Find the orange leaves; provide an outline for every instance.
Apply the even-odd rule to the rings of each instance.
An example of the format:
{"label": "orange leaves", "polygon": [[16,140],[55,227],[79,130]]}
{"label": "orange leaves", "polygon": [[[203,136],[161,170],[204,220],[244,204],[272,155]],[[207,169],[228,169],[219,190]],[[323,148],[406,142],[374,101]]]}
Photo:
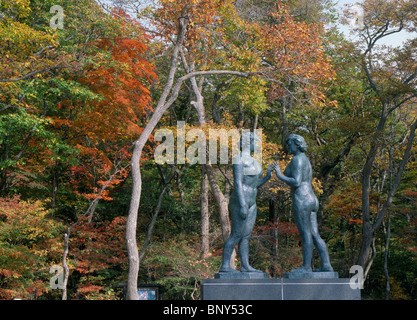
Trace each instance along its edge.
{"label": "orange leaves", "polygon": [[[123,171],[118,172],[116,177],[111,175],[120,168],[122,162],[127,163],[129,159],[128,151],[133,141],[137,139],[142,131],[146,120],[146,115],[152,111],[150,92],[148,87],[157,77],[154,70],[154,66],[147,61],[148,38],[137,23],[121,10],[115,10],[113,14],[114,23],[111,36],[103,37],[90,44],[88,63],[76,77],[78,86],[73,90],[90,90],[88,98],[81,101],[67,99],[59,103],[58,108],[61,113],[59,117],[50,117],[54,129],[63,131],[69,138],[69,143],[73,144],[79,151],[77,155],[79,164],[70,167],[72,187],[75,193],[81,195],[90,200],[98,197],[110,201],[109,190],[126,179],[127,173]],[[68,112],[68,116],[64,117],[64,112]],[[108,190],[102,190],[105,184]]]}
{"label": "orange leaves", "polygon": [[278,234],[283,235],[287,235],[298,236],[299,232],[295,223],[283,221],[275,220],[273,221],[267,221],[267,224],[258,226],[255,229],[255,233],[263,235],[272,233],[270,232],[275,230]]}
{"label": "orange leaves", "polygon": [[86,285],[78,289],[77,292],[83,294],[91,293],[94,292],[98,292],[105,287],[94,285]]}
{"label": "orange leaves", "polygon": [[98,40],[95,45],[101,52],[108,52],[111,56],[110,61],[102,61],[99,55],[93,57],[91,66],[80,80],[81,83],[87,86],[94,92],[100,95],[103,99],[90,102],[77,119],[77,127],[85,134],[103,141],[112,141],[119,140],[121,136],[128,139],[136,139],[139,131],[138,123],[150,109],[150,93],[147,85],[157,78],[154,70],[154,66],[147,61],[146,54],[148,48],[146,44],[147,38],[137,26],[136,22],[123,12],[119,10],[114,14],[127,20],[119,20],[121,27],[131,29],[131,33],[126,35],[122,32],[114,38],[103,38]]}
{"label": "orange leaves", "polygon": [[161,7],[156,12],[157,19],[154,22],[165,35],[169,36],[176,32],[177,28],[176,20],[183,12],[189,20],[189,29],[187,38],[190,40],[194,39],[195,40],[202,36],[202,27],[211,25],[218,17],[217,13],[218,13],[217,9],[226,2],[230,2],[231,1],[207,0],[187,0],[183,1],[161,0]]}
{"label": "orange leaves", "polygon": [[230,35],[226,34],[234,32],[230,30],[226,28],[234,28],[225,20],[238,24],[242,22],[236,13],[236,9],[231,0],[189,0],[183,1],[161,0],[161,7],[156,10],[152,22],[158,29],[161,35],[170,43],[172,37],[176,34],[178,27],[178,19],[181,17],[186,17],[188,22],[184,45],[186,49],[185,54],[188,54],[193,58],[189,59],[204,65],[210,64],[214,60],[218,59],[218,55],[223,56],[225,52],[233,50],[231,47]]}
{"label": "orange leaves", "polygon": [[72,126],[72,121],[66,119],[62,119],[57,117],[48,117],[49,121],[50,120],[52,121],[50,122],[52,126],[59,127],[67,126],[70,127]]}
{"label": "orange leaves", "polygon": [[[274,21],[263,28],[261,32],[266,50],[267,59],[269,66],[265,71],[276,83],[282,83],[283,79],[290,79],[298,83],[308,92],[313,93],[312,96],[321,99],[320,95],[320,90],[315,86],[315,82],[333,79],[335,75],[330,61],[326,56],[322,47],[321,32],[322,25],[314,23],[308,23],[301,21],[295,21],[286,8],[280,4],[277,11],[270,13],[270,16]],[[278,88],[272,89],[276,98],[285,93],[279,89],[280,85],[274,85]]]}
{"label": "orange leaves", "polygon": [[404,193],[407,197],[414,198],[416,201],[417,199],[417,191],[411,190],[405,190]]}
{"label": "orange leaves", "polygon": [[356,219],[350,218],[348,219],[349,223],[349,224],[354,225],[360,225],[364,222],[360,219]]}
{"label": "orange leaves", "polygon": [[96,93],[100,94],[104,98],[99,101],[91,101],[90,108],[86,109],[78,120],[78,127],[83,128],[86,134],[93,133],[97,133],[99,138],[106,140],[111,140],[118,139],[120,134],[136,139],[139,131],[136,124],[146,113],[150,111],[150,93],[146,85],[155,78],[154,67],[143,58],[148,47],[139,38],[127,39],[121,37],[112,40],[108,39],[102,39],[96,46],[102,50],[110,51],[112,56],[113,61],[106,66],[100,66],[97,68],[93,65],[91,71],[87,73],[81,81],[87,85]]}
{"label": "orange leaves", "polygon": [[[80,145],[76,145],[80,151],[80,155],[83,159],[83,163],[79,165],[70,167],[69,171],[71,174],[71,184],[73,187],[75,193],[84,197],[89,200],[97,198],[105,200],[113,200],[109,195],[110,190],[124,181],[128,175],[129,171],[126,169],[117,167],[110,159],[110,156],[117,156],[117,161],[127,160],[131,157],[128,151],[128,147],[122,147],[120,151],[119,146],[108,147],[103,150],[93,147],[87,147]],[[83,190],[82,192],[77,190]]]}

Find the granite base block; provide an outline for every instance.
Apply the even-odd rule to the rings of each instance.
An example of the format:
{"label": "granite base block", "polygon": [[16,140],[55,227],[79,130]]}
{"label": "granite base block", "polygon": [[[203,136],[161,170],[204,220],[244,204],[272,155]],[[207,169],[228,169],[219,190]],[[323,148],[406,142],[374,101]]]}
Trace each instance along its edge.
{"label": "granite base block", "polygon": [[202,288],[202,299],[205,300],[361,300],[361,295],[360,289],[352,289],[349,284],[350,279],[346,278],[322,279],[287,279],[207,279],[203,281]]}
{"label": "granite base block", "polygon": [[276,279],[208,279],[203,281],[202,290],[202,299],[205,300],[282,300],[282,283]]}

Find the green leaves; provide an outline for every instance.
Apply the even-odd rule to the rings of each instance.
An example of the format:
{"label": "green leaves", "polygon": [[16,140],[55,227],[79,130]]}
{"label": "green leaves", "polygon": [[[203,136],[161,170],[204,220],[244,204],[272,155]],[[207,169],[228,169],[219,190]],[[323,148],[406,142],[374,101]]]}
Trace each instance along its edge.
{"label": "green leaves", "polygon": [[46,125],[49,121],[35,115],[29,114],[24,109],[19,109],[18,112],[0,116],[0,144],[8,144],[8,153],[9,157],[4,159],[0,164],[2,168],[8,167],[12,164],[17,164],[21,157],[20,152],[24,151],[23,149],[27,147],[30,139],[38,139],[43,140],[51,137],[51,133],[46,130]]}
{"label": "green leaves", "polygon": [[224,93],[224,99],[221,103],[226,103],[231,105],[231,106],[239,104],[247,111],[252,115],[260,114],[269,108],[266,98],[266,91],[268,90],[266,81],[260,78],[239,78],[234,81],[228,90]]}

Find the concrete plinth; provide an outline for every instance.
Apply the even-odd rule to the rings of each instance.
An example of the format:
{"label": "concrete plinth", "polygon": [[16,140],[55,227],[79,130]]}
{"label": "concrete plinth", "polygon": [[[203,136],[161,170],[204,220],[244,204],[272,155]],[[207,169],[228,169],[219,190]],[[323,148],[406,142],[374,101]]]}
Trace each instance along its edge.
{"label": "concrete plinth", "polygon": [[351,289],[349,283],[350,279],[345,278],[323,279],[287,279],[210,279],[204,280],[202,287],[202,299],[205,300],[360,300],[361,296],[360,289]]}

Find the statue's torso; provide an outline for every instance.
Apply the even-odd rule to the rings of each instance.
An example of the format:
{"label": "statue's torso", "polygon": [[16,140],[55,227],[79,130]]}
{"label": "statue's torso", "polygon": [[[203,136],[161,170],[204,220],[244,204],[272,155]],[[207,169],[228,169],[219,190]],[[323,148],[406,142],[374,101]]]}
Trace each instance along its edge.
{"label": "statue's torso", "polygon": [[[258,183],[259,185],[259,180],[262,176],[263,171],[261,166],[253,157],[249,156],[240,155],[240,160],[242,165],[243,173],[242,184],[243,194],[245,198],[245,201],[248,207],[249,207],[256,203],[257,189]],[[234,190],[231,196],[230,202],[231,201],[238,203],[238,193]]]}
{"label": "statue's torso", "polygon": [[313,191],[312,186],[312,168],[310,163],[308,159],[303,152],[295,156],[285,170],[284,173],[285,176],[294,178],[298,172],[301,178],[301,182],[299,186],[291,188],[293,194],[294,206],[296,207],[303,206],[310,206],[315,207],[318,205],[318,201]]}

